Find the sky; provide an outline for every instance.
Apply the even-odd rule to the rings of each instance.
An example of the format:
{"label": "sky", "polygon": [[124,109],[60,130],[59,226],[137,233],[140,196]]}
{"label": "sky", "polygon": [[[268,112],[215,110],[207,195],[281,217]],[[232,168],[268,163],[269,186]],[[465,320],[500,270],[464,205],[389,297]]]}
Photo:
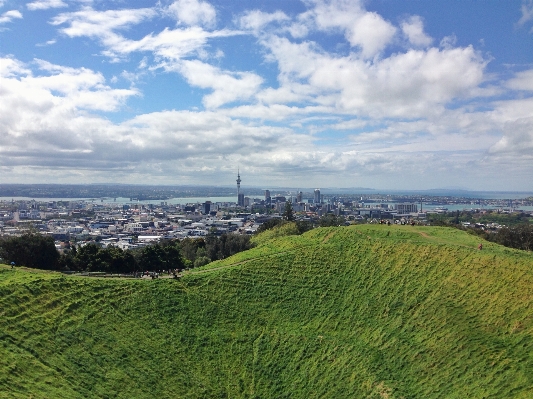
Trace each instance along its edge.
{"label": "sky", "polygon": [[243,187],[367,187],[382,190],[416,190],[446,188],[491,191],[533,191],[533,0],[431,0],[300,0],[158,0],[0,0],[0,183],[104,183],[233,185],[239,169]]}

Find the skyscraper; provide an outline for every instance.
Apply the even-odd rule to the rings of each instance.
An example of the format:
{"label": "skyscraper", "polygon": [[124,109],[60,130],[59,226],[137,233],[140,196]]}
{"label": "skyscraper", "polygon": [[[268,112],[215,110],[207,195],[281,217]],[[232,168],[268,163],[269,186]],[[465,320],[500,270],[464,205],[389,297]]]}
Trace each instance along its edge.
{"label": "skyscraper", "polygon": [[314,192],[314,203],[316,204],[320,204],[321,202],[321,200],[320,189],[315,189]]}

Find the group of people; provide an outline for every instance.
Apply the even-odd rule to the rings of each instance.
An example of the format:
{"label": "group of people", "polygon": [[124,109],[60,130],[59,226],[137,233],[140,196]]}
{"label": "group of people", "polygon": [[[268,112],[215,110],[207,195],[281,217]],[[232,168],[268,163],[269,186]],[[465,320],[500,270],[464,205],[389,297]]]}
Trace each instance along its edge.
{"label": "group of people", "polygon": [[170,270],[152,271],[147,271],[135,273],[135,277],[144,278],[149,278],[154,279],[158,278],[163,274],[172,275],[175,279],[179,278],[178,272],[179,274],[181,271],[181,269],[168,269]]}
{"label": "group of people", "polygon": [[[409,221],[411,222],[404,221],[403,219],[398,223],[401,224],[401,225],[410,224],[411,226],[415,226],[416,224],[414,220]],[[381,224],[385,224],[389,226],[391,225],[391,221],[390,220],[386,220],[382,219],[378,222]],[[397,224],[398,222],[398,221],[396,222]]]}

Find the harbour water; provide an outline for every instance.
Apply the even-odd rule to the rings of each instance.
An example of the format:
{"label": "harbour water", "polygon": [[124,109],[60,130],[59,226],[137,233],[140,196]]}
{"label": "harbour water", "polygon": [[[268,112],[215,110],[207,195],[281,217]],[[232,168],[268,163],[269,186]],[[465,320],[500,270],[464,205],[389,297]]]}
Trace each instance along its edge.
{"label": "harbour water", "polygon": [[[161,205],[161,203],[169,205],[183,204],[190,204],[203,203],[207,201],[214,203],[236,203],[238,199],[234,196],[226,196],[224,197],[187,197],[173,198],[165,200],[138,200],[124,197],[110,198],[41,198],[19,197],[0,197],[0,202],[23,201],[29,201],[34,200],[38,202],[67,201],[72,201],[77,202],[82,201],[95,204],[109,204],[113,205],[138,204],[145,204]],[[422,211],[435,210],[440,208],[444,208],[448,211],[458,211],[480,209],[509,209],[508,206],[485,205],[471,204],[458,204],[430,205],[422,203]],[[518,205],[513,208],[514,210],[533,211],[533,206]],[[418,205],[420,211],[420,202]]]}

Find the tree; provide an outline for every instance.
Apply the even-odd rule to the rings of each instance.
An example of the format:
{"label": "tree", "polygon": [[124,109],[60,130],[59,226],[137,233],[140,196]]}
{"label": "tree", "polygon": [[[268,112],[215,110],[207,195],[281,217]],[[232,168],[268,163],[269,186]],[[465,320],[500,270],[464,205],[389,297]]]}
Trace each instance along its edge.
{"label": "tree", "polygon": [[302,234],[314,228],[314,226],[312,222],[306,221],[296,221],[296,225],[300,234]]}
{"label": "tree", "polygon": [[196,255],[198,248],[205,247],[205,243],[204,239],[200,238],[189,238],[187,237],[181,241],[180,245],[181,253],[184,259],[192,265],[196,259]]}
{"label": "tree", "polygon": [[333,214],[325,214],[319,219],[319,223],[320,227],[340,226],[345,224],[345,218],[341,216],[336,216]]}
{"label": "tree", "polygon": [[142,270],[152,271],[161,270],[165,268],[165,255],[163,249],[158,245],[150,245],[142,249],[142,252],[139,260],[139,264]]}
{"label": "tree", "polygon": [[510,228],[503,228],[498,231],[493,240],[502,245],[513,248],[524,250],[533,250],[533,227],[529,224],[523,224]]}
{"label": "tree", "polygon": [[3,238],[0,242],[0,256],[10,262],[15,262],[16,265],[22,265],[33,268],[52,270],[56,270],[58,267],[59,254],[55,247],[54,239],[50,236],[46,236],[36,233],[28,233],[18,237]]}
{"label": "tree", "polygon": [[455,217],[453,223],[456,225],[460,224],[459,223],[459,215],[460,213],[458,209],[455,214]]}
{"label": "tree", "polygon": [[205,250],[202,248],[198,249],[196,253],[196,258],[206,256],[212,261],[219,259],[223,259],[237,253],[250,249],[252,245],[250,241],[250,236],[246,235],[228,234],[224,233],[220,237],[212,236],[207,236],[205,239]]}
{"label": "tree", "polygon": [[267,221],[263,223],[262,223],[256,231],[256,234],[258,234],[267,230],[269,230],[279,225],[285,223],[280,219],[271,219]]}
{"label": "tree", "polygon": [[98,271],[98,260],[97,258],[100,247],[94,243],[89,243],[78,249],[77,251],[75,263],[76,263],[76,269],[81,270],[94,271]]}
{"label": "tree", "polygon": [[184,261],[182,257],[179,242],[175,241],[171,241],[164,244],[155,244],[142,248],[140,255],[138,258],[138,265],[141,270],[145,270],[152,271],[159,270],[180,269],[184,267]]}
{"label": "tree", "polygon": [[283,214],[283,219],[289,221],[294,221],[294,212],[292,206],[292,202],[290,201],[286,201],[285,204],[285,208]]}
{"label": "tree", "polygon": [[210,258],[206,256],[201,256],[197,258],[196,259],[194,262],[194,267],[200,267],[205,265],[211,262]]}

